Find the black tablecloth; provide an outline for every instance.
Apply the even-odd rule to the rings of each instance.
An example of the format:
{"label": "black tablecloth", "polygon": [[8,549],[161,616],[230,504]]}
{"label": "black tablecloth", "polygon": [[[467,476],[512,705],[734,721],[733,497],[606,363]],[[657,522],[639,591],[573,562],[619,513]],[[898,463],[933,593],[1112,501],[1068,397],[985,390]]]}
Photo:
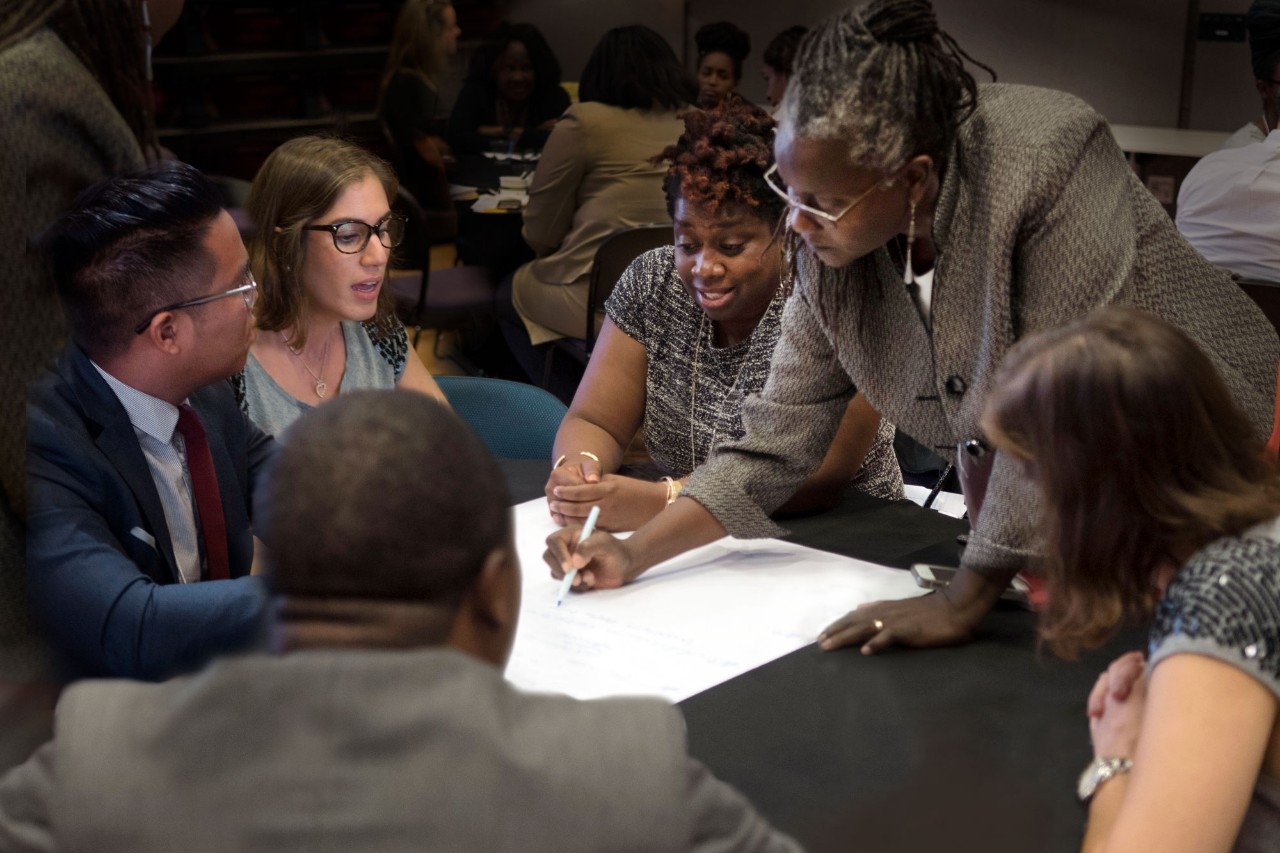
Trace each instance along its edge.
{"label": "black tablecloth", "polygon": [[[811,645],[680,703],[688,724],[690,751],[721,778],[739,787],[775,825],[797,837],[812,851],[981,851],[987,853],[1078,850],[1085,816],[1074,796],[1075,777],[1091,757],[1084,706],[1094,679],[1112,658],[1143,643],[1140,634],[1127,633],[1103,650],[1069,664],[1036,649],[1034,615],[1003,603],[984,621],[973,643],[951,649],[895,651],[867,658],[850,649],[826,654]],[[785,522],[795,542],[904,569],[916,561],[957,563],[956,536],[966,525],[906,502],[889,503],[852,492],[831,512]],[[547,462],[503,462],[515,501],[541,495]]]}

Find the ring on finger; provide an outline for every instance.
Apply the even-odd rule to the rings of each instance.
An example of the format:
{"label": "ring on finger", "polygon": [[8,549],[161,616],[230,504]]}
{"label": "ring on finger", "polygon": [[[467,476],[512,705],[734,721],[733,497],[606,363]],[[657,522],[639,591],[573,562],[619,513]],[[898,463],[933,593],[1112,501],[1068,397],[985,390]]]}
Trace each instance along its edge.
{"label": "ring on finger", "polygon": [[877,632],[884,630],[884,621],[877,619],[873,621],[873,626]]}

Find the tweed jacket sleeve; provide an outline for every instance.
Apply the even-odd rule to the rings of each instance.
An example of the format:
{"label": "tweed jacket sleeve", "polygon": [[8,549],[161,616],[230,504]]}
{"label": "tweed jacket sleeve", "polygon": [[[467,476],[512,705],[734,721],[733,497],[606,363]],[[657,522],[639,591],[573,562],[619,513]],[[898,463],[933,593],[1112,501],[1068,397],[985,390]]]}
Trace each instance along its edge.
{"label": "tweed jacket sleeve", "polygon": [[814,279],[801,276],[783,312],[781,337],[773,355],[769,377],[761,393],[745,398],[741,415],[746,432],[741,441],[723,444],[706,463],[695,470],[682,493],[704,505],[732,535],[744,538],[783,535],[786,531],[771,520],[768,516],[794,494],[806,477],[818,468],[837,431],[842,416],[856,390],[837,358],[828,325],[822,321],[816,302]]}

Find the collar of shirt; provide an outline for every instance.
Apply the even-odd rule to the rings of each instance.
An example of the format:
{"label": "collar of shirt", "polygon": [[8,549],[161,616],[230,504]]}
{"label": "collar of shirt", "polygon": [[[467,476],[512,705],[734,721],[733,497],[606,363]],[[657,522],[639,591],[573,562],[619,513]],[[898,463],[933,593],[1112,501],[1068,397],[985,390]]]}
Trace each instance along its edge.
{"label": "collar of shirt", "polygon": [[154,397],[124,384],[91,360],[91,363],[111,389],[125,410],[134,428],[165,444],[171,443],[178,419],[178,408],[169,402]]}

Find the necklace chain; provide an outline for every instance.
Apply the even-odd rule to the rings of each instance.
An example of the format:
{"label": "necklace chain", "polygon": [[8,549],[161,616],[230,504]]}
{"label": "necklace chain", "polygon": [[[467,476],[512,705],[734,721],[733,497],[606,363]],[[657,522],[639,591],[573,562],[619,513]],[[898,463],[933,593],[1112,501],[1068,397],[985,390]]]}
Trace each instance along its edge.
{"label": "necklace chain", "polygon": [[302,356],[300,351],[295,349],[290,341],[282,332],[281,337],[285,344],[286,348],[311,376],[315,380],[314,389],[317,397],[323,399],[327,395],[328,387],[323,377],[323,371],[327,365],[328,357],[333,338],[331,334],[327,340],[321,356],[320,367],[320,372],[314,371]]}

